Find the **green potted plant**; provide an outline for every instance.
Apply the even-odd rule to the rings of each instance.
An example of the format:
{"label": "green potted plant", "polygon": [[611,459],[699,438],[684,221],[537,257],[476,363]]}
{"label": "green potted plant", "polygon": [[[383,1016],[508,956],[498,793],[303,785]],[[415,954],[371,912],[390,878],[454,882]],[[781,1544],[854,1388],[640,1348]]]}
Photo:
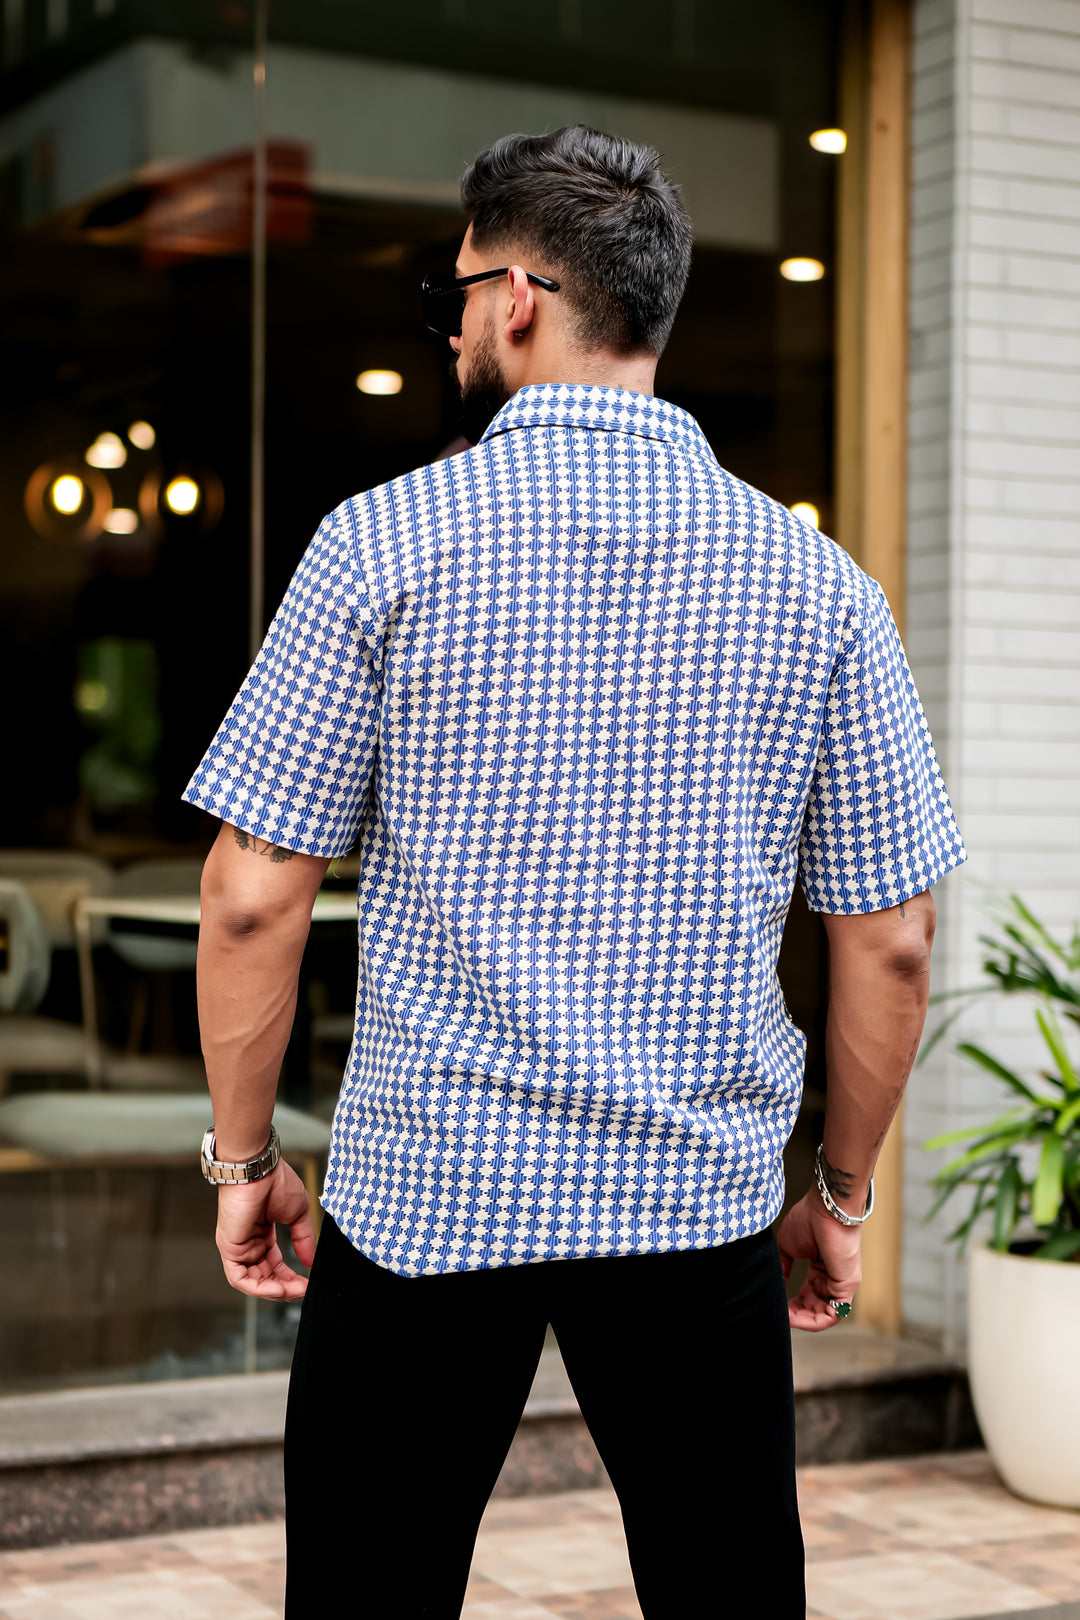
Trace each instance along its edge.
{"label": "green potted plant", "polygon": [[[956,1051],[997,1078],[1012,1096],[1014,1106],[987,1125],[938,1136],[925,1145],[931,1149],[967,1144],[934,1178],[939,1193],[927,1219],[964,1188],[971,1194],[963,1219],[950,1235],[965,1251],[980,1221],[989,1229],[989,1241],[972,1242],[969,1260],[969,1368],[974,1404],[986,1443],[1004,1481],[1020,1495],[1056,1505],[1080,1508],[1080,1382],[1075,1373],[1080,1341],[1080,1074],[1070,1051],[1063,1022],[1080,1025],[1080,929],[1062,946],[1015,895],[996,914],[1000,933],[982,936],[985,984],[965,995],[1029,995],[1037,998],[1035,1017],[1048,1065],[1030,1076],[1015,1072],[979,1045],[962,1041]],[[934,1035],[928,1050],[959,1014],[955,1011]]]}

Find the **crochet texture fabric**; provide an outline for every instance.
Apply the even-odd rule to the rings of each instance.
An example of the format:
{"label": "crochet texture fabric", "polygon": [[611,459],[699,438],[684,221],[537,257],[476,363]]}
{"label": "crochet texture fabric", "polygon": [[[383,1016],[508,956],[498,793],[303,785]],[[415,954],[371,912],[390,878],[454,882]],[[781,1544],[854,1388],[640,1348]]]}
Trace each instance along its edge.
{"label": "crochet texture fabric", "polygon": [[805,1042],[787,1014],[774,968],[795,879],[814,909],[841,914],[883,909],[926,889],[965,857],[915,689],[882,590],[827,538],[721,468],[692,417],[660,399],[617,390],[555,385],[521,389],[475,448],[345,502],[321,524],[251,670],[185,796],[236,827],[298,852],[340,857],[360,838],[359,972],[355,1036],[336,1114],[323,1204],[353,1243],[373,1260],[406,1276],[579,1256],[714,1246],[764,1228],[783,1202],[782,1152],[799,1108]]}

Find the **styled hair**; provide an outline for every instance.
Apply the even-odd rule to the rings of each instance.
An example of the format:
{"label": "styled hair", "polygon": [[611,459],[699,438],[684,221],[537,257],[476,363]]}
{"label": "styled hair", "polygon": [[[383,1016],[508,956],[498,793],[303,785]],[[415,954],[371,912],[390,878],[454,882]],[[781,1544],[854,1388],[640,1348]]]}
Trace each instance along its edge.
{"label": "styled hair", "polygon": [[542,135],[513,134],[502,137],[474,160],[461,181],[461,196],[476,248],[513,248],[533,258],[525,267],[558,279],[580,343],[587,349],[607,348],[622,354],[643,350],[659,357],[666,343],[687,281],[693,229],[677,188],[663,173],[657,151],[581,126],[570,126]]}

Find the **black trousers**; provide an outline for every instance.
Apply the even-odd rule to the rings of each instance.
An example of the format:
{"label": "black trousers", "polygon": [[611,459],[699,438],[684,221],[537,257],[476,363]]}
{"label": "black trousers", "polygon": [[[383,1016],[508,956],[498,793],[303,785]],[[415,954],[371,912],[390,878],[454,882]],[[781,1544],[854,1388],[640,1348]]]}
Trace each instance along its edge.
{"label": "black trousers", "polygon": [[794,1475],[794,1400],[784,1284],[771,1231],[712,1250],[562,1261],[406,1279],[370,1263],[325,1217],[299,1328],[290,1388],[285,1444],[288,1558],[286,1620],[458,1620],[480,1519],[516,1430],[550,1321],[584,1416],[619,1497],[638,1598],[646,1620],[741,1620],[750,1613],[776,1620],[804,1620],[803,1550]]}

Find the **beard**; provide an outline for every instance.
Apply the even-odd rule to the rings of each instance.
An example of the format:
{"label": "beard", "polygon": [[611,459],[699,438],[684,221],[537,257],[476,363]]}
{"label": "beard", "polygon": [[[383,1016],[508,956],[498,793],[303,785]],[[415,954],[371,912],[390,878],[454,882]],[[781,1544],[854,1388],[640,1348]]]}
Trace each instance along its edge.
{"label": "beard", "polygon": [[472,445],[477,444],[494,418],[511,397],[511,392],[499,365],[493,332],[489,329],[484,334],[476,348],[465,383],[461,383],[457,368],[457,357],[450,368],[461,390],[460,423],[463,436]]}

